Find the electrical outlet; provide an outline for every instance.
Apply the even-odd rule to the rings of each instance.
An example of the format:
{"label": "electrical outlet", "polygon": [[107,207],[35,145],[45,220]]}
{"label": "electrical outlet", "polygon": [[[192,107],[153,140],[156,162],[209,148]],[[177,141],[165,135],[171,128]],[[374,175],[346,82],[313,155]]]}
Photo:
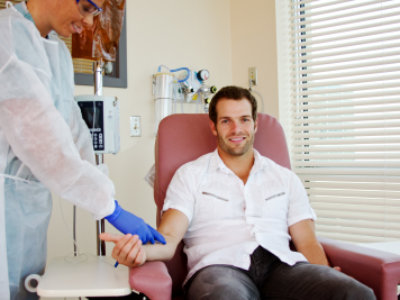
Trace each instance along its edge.
{"label": "electrical outlet", "polygon": [[135,137],[141,136],[141,117],[139,116],[130,116],[130,136],[137,136]]}
{"label": "electrical outlet", "polygon": [[249,83],[250,87],[257,85],[257,71],[256,67],[249,67],[248,71]]}

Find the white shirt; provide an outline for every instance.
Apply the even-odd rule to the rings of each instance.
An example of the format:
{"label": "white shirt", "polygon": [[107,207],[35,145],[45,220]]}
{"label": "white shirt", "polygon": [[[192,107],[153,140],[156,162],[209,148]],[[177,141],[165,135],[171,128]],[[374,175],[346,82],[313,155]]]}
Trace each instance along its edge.
{"label": "white shirt", "polygon": [[316,218],[315,214],[311,207],[305,190],[300,180],[292,171],[279,165],[255,151],[255,161],[246,184],[225,165],[216,150],[185,164],[177,170],[168,188],[163,210],[175,209],[180,211],[186,215],[189,221],[189,226],[184,238],[184,250],[187,255],[189,272],[186,280],[190,278],[195,272],[206,266],[216,264],[229,264],[247,270],[250,266],[250,254],[260,245],[278,257],[284,262],[290,265],[307,260],[301,253],[290,250],[289,246],[290,236],[288,232],[288,227],[302,220]]}

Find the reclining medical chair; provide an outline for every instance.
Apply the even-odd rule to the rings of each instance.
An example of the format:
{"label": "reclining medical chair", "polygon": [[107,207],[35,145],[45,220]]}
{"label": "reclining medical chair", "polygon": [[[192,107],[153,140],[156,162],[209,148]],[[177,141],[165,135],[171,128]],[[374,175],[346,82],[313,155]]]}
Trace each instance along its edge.
{"label": "reclining medical chair", "polygon": [[[167,187],[175,172],[181,165],[215,149],[216,145],[216,137],[211,134],[208,115],[204,114],[175,114],[164,118],[160,124],[155,146],[155,172],[154,197],[157,208],[157,222],[159,222]],[[397,300],[397,286],[400,281],[400,256],[343,242],[320,238],[320,241],[332,266],[340,266],[343,272],[357,279],[373,289],[378,300]],[[167,262],[149,262],[138,268],[131,268],[130,273],[130,279],[131,288],[154,300],[183,299],[182,292],[182,283],[187,273],[186,258],[182,250],[184,244],[180,244],[173,259]],[[258,129],[255,136],[254,146],[261,154],[270,158],[282,166],[290,168],[290,163],[288,151],[283,129],[275,118],[266,114],[258,114]]]}

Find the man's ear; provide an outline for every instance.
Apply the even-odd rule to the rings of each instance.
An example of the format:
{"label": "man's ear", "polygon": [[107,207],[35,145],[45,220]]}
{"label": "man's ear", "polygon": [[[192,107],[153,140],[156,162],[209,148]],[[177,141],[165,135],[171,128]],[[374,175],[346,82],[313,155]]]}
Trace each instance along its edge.
{"label": "man's ear", "polygon": [[258,118],[257,118],[254,123],[254,132],[257,132],[258,124]]}
{"label": "man's ear", "polygon": [[212,132],[214,136],[217,136],[217,132],[215,123],[211,120],[209,120],[209,125]]}

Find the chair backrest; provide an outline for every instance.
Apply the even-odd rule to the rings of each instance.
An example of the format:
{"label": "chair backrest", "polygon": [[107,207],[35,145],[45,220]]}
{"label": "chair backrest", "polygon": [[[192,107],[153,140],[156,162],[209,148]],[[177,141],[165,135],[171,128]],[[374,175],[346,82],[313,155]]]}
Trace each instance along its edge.
{"label": "chair backrest", "polygon": [[[209,119],[207,114],[174,114],[163,119],[160,123],[157,136],[155,148],[155,168],[154,197],[158,210],[157,221],[159,221],[160,212],[162,208],[167,188],[176,170],[183,164],[193,160],[204,154],[211,152],[216,149],[216,138],[212,133],[209,126]],[[276,118],[266,114],[258,114],[258,128],[255,137],[254,146],[261,154],[270,158],[279,164],[290,169],[290,161],[286,141],[283,130]],[[186,262],[186,258],[183,253],[181,245],[177,250],[175,257],[166,264],[173,280],[173,291],[180,290],[183,281],[187,273]]]}

